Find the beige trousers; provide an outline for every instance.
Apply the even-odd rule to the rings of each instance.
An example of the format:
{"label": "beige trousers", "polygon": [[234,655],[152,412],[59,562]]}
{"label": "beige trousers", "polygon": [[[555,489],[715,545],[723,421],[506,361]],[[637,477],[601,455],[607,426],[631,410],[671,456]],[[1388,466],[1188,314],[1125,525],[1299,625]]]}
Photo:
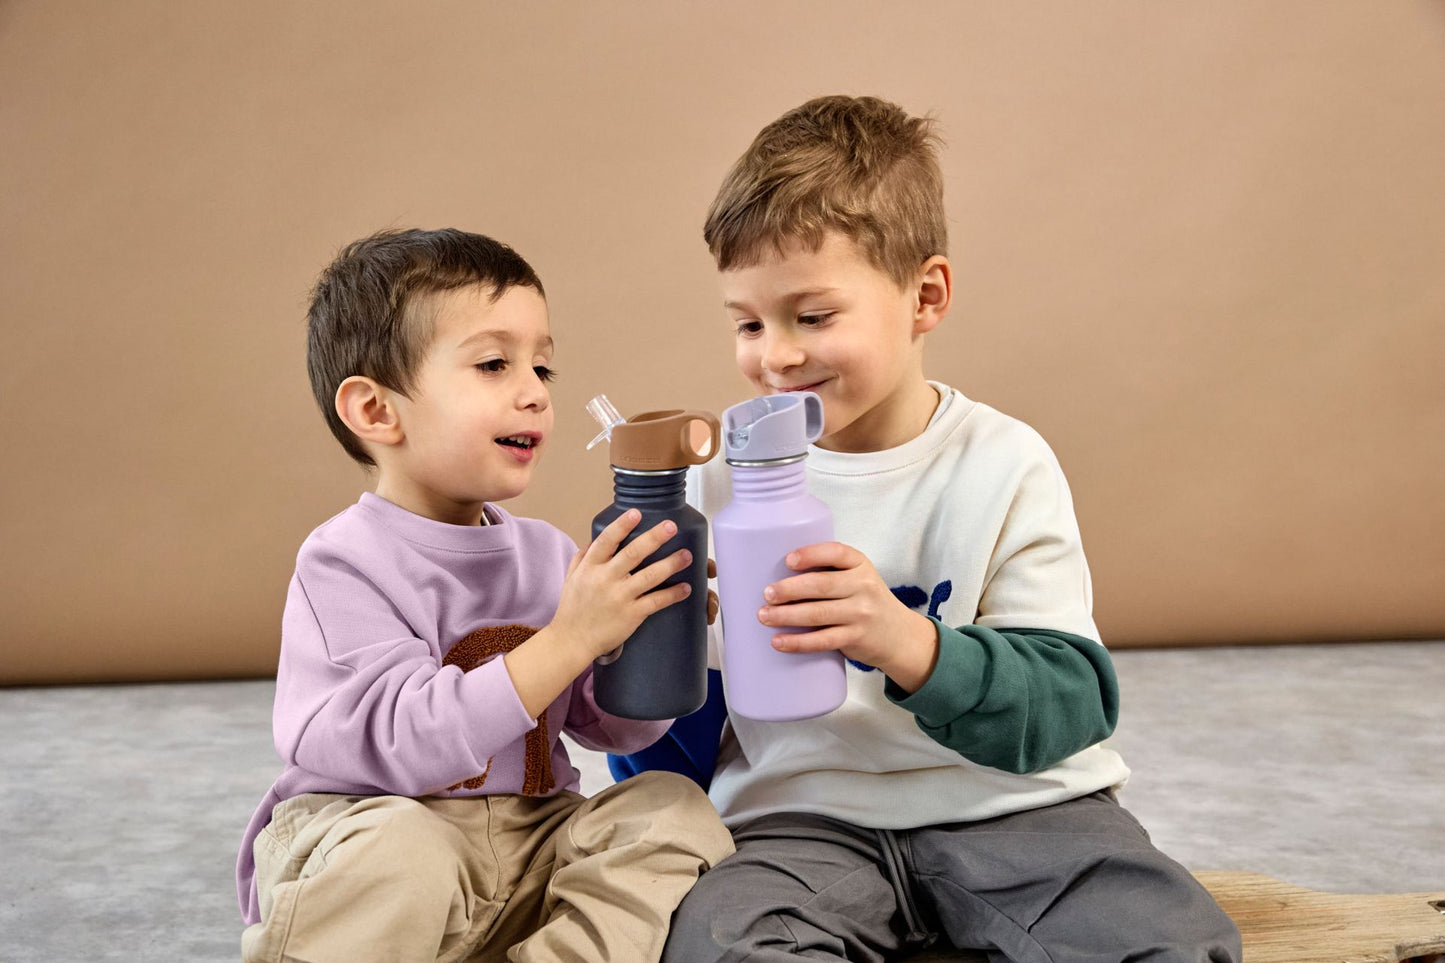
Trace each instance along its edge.
{"label": "beige trousers", "polygon": [[242,952],[245,963],[397,961],[658,961],[673,912],[701,873],[734,851],[731,838],[705,795],[693,782],[671,773],[648,771],[586,798],[566,791],[549,798],[503,795],[457,798],[362,797],[312,793],[281,802],[254,847],[261,921],[243,932]]}

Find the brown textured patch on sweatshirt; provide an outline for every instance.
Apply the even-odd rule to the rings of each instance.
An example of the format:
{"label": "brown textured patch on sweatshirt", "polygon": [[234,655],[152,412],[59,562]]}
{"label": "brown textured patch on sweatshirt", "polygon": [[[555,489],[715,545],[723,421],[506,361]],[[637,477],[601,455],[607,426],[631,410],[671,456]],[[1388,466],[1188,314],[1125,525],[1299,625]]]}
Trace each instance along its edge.
{"label": "brown textured patch on sweatshirt", "polygon": [[476,668],[493,657],[512,651],[536,633],[537,629],[519,624],[507,624],[474,631],[450,647],[443,660],[443,665],[456,665],[465,672]]}
{"label": "brown textured patch on sweatshirt", "polygon": [[[456,665],[464,672],[474,669],[495,657],[511,651],[535,634],[537,629],[519,624],[510,624],[476,630],[452,646],[443,658],[443,665]],[[556,785],[551,766],[551,747],[545,710],[537,720],[537,726],[526,734],[524,740],[524,768],[522,793],[526,795],[540,795],[548,792]],[[493,760],[489,757],[485,771],[480,774],[453,785],[449,789],[479,789],[484,785]]]}
{"label": "brown textured patch on sweatshirt", "polygon": [[493,759],[489,757],[486,767],[482,773],[480,774],[448,787],[449,791],[461,788],[472,789],[479,789],[484,785]]}

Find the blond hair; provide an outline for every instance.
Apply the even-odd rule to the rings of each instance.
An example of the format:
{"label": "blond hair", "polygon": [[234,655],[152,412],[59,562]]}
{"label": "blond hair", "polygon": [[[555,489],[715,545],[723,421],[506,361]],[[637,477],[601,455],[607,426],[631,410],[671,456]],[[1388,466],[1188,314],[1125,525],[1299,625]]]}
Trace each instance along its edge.
{"label": "blond hair", "polygon": [[873,97],[828,96],[816,98],[788,112],[764,128],[726,176],[709,211],[703,235],[720,271],[749,266],[761,260],[768,245],[780,252],[785,241],[801,241],[816,251],[827,231],[836,231],[854,240],[875,266],[903,285],[927,258],[946,253],[947,234],[938,151],[941,142],[932,119],[912,117],[895,104]]}

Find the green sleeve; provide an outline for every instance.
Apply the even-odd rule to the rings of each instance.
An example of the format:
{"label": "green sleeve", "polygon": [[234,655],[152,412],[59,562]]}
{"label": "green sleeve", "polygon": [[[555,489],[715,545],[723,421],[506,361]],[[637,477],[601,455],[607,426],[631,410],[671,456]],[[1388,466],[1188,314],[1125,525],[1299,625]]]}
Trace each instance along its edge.
{"label": "green sleeve", "polygon": [[1020,774],[1041,770],[1111,735],[1117,722],[1119,699],[1117,678],[1106,648],[1094,640],[1058,631],[1033,629],[994,630],[973,624],[953,629],[934,620],[939,634],[939,656],[932,675],[917,692],[909,694],[888,679],[885,690],[891,701],[914,714],[919,727],[936,741],[978,764]]}

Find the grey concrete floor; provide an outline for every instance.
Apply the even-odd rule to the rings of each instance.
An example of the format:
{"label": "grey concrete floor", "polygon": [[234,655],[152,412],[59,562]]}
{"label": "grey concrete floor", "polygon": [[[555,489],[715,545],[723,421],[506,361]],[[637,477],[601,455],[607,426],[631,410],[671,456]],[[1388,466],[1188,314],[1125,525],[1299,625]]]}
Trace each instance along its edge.
{"label": "grey concrete floor", "polygon": [[[1445,892],[1445,642],[1115,652],[1123,693],[1122,718],[1113,742],[1135,771],[1121,799],[1151,831],[1157,845],[1191,868],[1249,870],[1331,892]],[[240,923],[232,878],[236,847],[251,810],[278,771],[268,728],[273,685],[260,682],[0,689],[0,963],[121,960],[225,961],[238,959]],[[575,750],[588,793],[610,782],[600,755]]]}

